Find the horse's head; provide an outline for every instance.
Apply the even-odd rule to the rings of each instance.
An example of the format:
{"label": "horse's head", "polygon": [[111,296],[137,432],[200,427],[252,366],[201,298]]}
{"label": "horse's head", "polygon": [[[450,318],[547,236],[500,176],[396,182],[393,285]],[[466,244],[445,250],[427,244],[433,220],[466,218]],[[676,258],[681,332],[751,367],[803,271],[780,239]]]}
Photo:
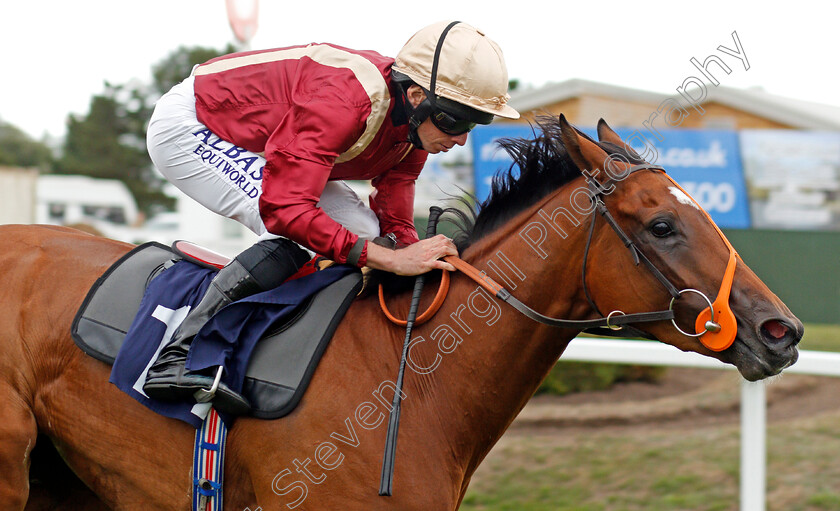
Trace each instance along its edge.
{"label": "horse's head", "polygon": [[[675,324],[665,321],[635,325],[662,341],[686,351],[695,351],[735,365],[746,379],[753,381],[776,374],[797,360],[798,354],[796,347],[803,334],[803,325],[791,312],[743,262],[711,219],[661,168],[646,163],[602,120],[598,125],[599,144],[576,130],[560,116],[561,138],[570,156],[587,177],[590,191],[596,203],[602,201],[603,207],[591,214],[595,224],[589,242],[585,285],[592,304],[605,314],[615,311],[644,312],[673,308]],[[627,250],[622,242],[632,242]],[[628,239],[622,240],[622,230]]]}

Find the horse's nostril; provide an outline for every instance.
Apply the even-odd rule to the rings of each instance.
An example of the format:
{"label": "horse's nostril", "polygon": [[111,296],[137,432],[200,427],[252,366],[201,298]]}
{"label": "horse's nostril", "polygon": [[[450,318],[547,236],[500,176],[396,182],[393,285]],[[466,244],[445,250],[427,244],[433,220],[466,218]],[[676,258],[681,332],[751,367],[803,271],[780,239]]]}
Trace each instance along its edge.
{"label": "horse's nostril", "polygon": [[784,338],[787,333],[789,329],[783,324],[777,320],[771,320],[764,323],[761,328],[764,334],[768,337],[773,338],[778,340]]}
{"label": "horse's nostril", "polygon": [[760,334],[763,341],[768,347],[779,350],[786,349],[791,346],[795,346],[799,341],[801,337],[801,330],[793,326],[788,321],[772,319],[761,324],[760,330]]}

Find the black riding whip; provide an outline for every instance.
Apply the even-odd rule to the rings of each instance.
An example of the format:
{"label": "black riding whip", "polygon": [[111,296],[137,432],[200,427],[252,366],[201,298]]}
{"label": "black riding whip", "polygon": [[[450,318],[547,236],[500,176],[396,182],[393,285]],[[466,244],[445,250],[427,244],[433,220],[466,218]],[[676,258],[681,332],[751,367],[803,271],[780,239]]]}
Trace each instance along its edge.
{"label": "black riding whip", "polygon": [[[390,413],[385,446],[379,492],[379,496],[391,496],[392,492],[397,438],[399,426],[401,405],[401,397],[407,354],[411,337],[411,332],[415,321],[424,283],[424,274],[420,274],[416,279],[407,319],[406,332],[396,385],[396,389]],[[426,231],[426,239],[435,235],[437,222],[443,210],[436,206],[431,206]]]}

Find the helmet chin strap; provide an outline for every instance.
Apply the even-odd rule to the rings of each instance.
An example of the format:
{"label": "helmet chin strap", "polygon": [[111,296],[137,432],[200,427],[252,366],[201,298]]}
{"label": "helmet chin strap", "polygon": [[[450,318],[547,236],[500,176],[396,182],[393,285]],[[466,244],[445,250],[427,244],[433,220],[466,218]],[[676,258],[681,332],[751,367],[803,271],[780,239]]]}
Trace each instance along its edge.
{"label": "helmet chin strap", "polygon": [[418,149],[423,150],[422,142],[417,132],[418,128],[431,114],[433,107],[427,96],[416,108],[411,104],[408,97],[406,88],[402,90],[406,114],[408,118],[409,127],[408,140]]}

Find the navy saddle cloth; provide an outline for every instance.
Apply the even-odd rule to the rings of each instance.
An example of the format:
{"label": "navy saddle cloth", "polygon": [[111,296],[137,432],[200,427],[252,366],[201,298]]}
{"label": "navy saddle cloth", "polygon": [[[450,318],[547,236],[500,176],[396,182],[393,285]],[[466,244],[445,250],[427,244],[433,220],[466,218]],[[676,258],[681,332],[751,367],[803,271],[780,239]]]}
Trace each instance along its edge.
{"label": "navy saddle cloth", "polygon": [[[274,290],[252,296],[223,308],[197,335],[191,348],[190,363],[219,356],[219,350],[228,352],[224,381],[248,398],[252,405],[251,416],[267,419],[279,418],[291,412],[299,402],[338,324],[362,286],[361,272],[349,266],[336,265],[288,282]],[[148,243],[134,249],[114,264],[92,287],[76,316],[72,329],[73,340],[88,355],[112,365],[111,382],[151,409],[198,426],[209,406],[192,403],[162,403],[150,400],[142,393],[142,384],[150,363],[188,311],[184,305],[195,305],[216,272],[184,260],[168,247],[157,243]]]}

